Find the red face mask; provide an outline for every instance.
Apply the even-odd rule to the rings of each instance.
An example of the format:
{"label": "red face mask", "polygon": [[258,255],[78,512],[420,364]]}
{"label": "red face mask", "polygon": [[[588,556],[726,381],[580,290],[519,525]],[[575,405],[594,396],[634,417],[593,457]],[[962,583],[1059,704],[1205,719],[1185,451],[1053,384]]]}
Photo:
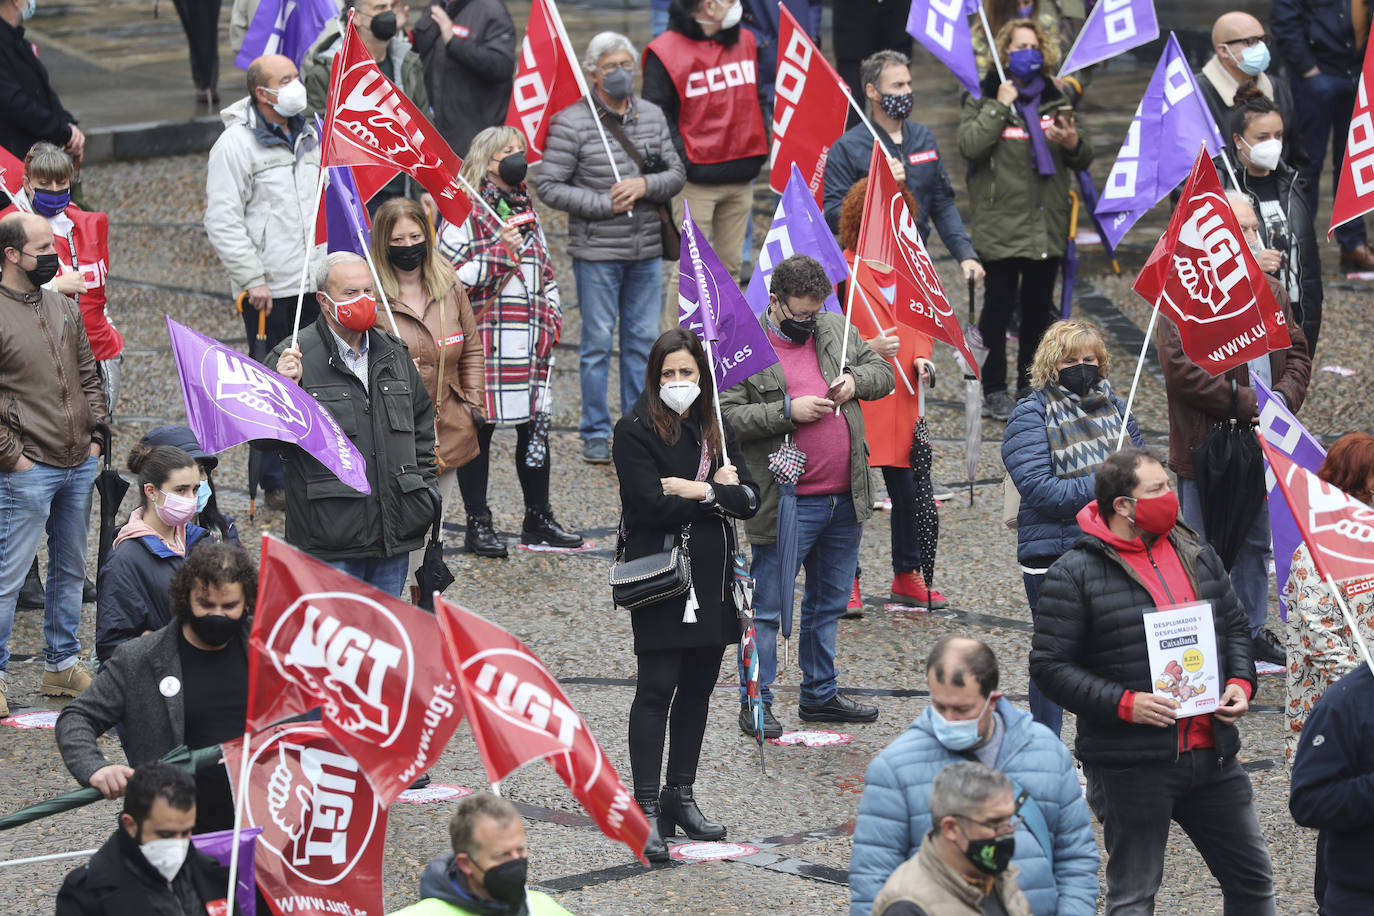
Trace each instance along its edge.
{"label": "red face mask", "polygon": [[1167,490],[1158,496],[1133,498],[1136,504],[1135,518],[1130,520],[1132,524],[1144,531],[1160,536],[1166,536],[1176,524],[1179,508],[1178,498],[1174,490]]}
{"label": "red face mask", "polygon": [[332,303],[335,309],[335,317],[342,326],[355,332],[364,333],[374,325],[376,317],[376,301],[364,293],[344,302],[337,302],[325,293],[326,298]]}

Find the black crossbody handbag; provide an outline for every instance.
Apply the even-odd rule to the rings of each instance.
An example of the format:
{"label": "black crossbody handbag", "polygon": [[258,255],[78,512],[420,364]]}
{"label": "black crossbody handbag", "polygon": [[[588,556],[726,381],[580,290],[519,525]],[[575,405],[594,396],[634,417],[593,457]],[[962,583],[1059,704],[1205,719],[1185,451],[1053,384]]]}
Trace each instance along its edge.
{"label": "black crossbody handbag", "polygon": [[688,593],[693,585],[688,550],[690,536],[689,525],[682,526],[679,544],[678,535],[671,533],[664,536],[664,550],[634,560],[624,561],[625,538],[623,524],[617,542],[616,560],[609,577],[615,606],[631,610],[643,606],[669,600]]}

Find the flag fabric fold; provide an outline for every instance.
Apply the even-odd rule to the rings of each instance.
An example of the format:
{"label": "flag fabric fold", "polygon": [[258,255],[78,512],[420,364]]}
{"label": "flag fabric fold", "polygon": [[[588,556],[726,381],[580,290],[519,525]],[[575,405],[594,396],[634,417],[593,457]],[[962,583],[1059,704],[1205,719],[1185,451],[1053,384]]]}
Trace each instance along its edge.
{"label": "flag fabric fold", "polygon": [[1307,546],[1317,572],[1335,581],[1374,576],[1374,509],[1326,482],[1282,453],[1265,437],[1261,437],[1261,446],[1296,522],[1296,526]]}
{"label": "flag fabric fold", "polygon": [[1153,0],[1104,0],[1092,7],[1060,69],[1060,76],[1080,70],[1156,39],[1159,35],[1159,28]]}
{"label": "flag fabric fold", "polygon": [[587,90],[579,64],[573,53],[554,0],[533,0],[524,36],[505,124],[521,131],[526,141],[526,159],[532,164],[541,161],[550,121],[554,115],[586,96]]}
{"label": "flag fabric fold", "polygon": [[[256,916],[255,874],[254,858],[257,838],[261,832],[260,827],[252,827],[238,831],[239,861],[240,865],[236,879],[235,898],[243,916]],[[234,843],[235,832],[231,829],[193,835],[191,839],[194,846],[226,867],[229,865]]]}
{"label": "flag fabric fold", "polygon": [[352,168],[344,166],[327,168],[326,184],[321,212],[316,231],[316,244],[326,243],[328,252],[349,251],[367,258],[366,250],[370,242],[370,221],[363,200],[360,196]]}
{"label": "flag fabric fold", "polygon": [[1187,177],[1199,146],[1204,144],[1210,156],[1217,156],[1225,146],[1216,124],[1196,84],[1193,75],[1175,35],[1171,33],[1158,64],[1147,87],[1094,210],[1112,247],[1116,247],[1129,228]]}
{"label": "flag fabric fold", "polygon": [[525,644],[497,625],[436,595],[435,609],[451,672],[459,686],[462,704],[489,779],[497,783],[531,760],[546,759],[607,837],[625,844],[640,858],[649,833],[649,822],[552,674]]}
{"label": "flag fabric fold", "polygon": [[770,162],[770,188],[782,194],[792,184],[791,170],[799,169],[809,194],[818,205],[822,203],[825,165],[830,147],[845,130],[849,107],[845,85],[784,3],[779,8],[778,48]]}
{"label": "flag fabric fold", "polygon": [[1331,219],[1327,236],[1329,240],[1337,227],[1360,217],[1374,209],[1374,154],[1374,108],[1370,102],[1370,87],[1374,80],[1374,53],[1367,45],[1361,72],[1357,81],[1355,105],[1349,124],[1346,147],[1334,196]]}
{"label": "flag fabric fold", "polygon": [[322,727],[359,766],[385,807],[436,761],[462,718],[456,687],[445,663],[435,617],[268,536],[263,537],[259,594],[250,639],[249,730],[256,730],[282,719],[322,706]]}
{"label": "flag fabric fold", "polygon": [[[779,262],[796,253],[809,255],[820,263],[832,285],[848,278],[849,268],[843,253],[825,222],[819,207],[811,195],[804,175],[794,161],[790,168],[790,176],[779,200],[772,223],[763,240],[750,281],[745,292],[745,300],[754,315],[761,316],[769,303],[769,279],[773,270]],[[823,309],[839,313],[843,310],[833,292],[825,301]]]}
{"label": "flag fabric fold", "polygon": [[328,410],[295,384],[242,354],[167,317],[167,326],[180,381],[189,427],[204,450],[213,453],[256,439],[273,439],[297,445],[335,474],[343,483],[363,493],[370,493],[364,459]]}
{"label": "flag fabric fold", "polygon": [[338,15],[337,0],[263,0],[258,6],[246,32],[234,65],[240,69],[247,70],[254,59],[267,54],[279,54],[289,58],[299,69],[312,43],[320,36],[326,21]]}
{"label": "flag fabric fold", "polygon": [[973,48],[968,17],[979,12],[979,0],[913,0],[905,30],[947,67],[974,98],[981,98],[976,60]]}

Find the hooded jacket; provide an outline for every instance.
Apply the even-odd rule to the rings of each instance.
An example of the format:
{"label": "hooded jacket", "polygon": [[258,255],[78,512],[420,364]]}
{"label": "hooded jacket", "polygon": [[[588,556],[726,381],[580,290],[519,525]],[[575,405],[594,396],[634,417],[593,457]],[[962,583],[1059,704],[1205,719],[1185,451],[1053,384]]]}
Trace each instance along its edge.
{"label": "hooded jacket", "polygon": [[[88,862],[68,874],[57,896],[55,916],[125,916],[136,913],[140,916],[182,916],[208,913],[206,903],[225,900],[228,883],[228,868],[192,844],[181,868],[169,883],[147,860],[134,839],[121,825]],[[242,913],[236,900],[232,912]]]}
{"label": "hooded jacket", "polygon": [[389,916],[457,916],[462,913],[477,916],[572,916],[550,896],[537,891],[527,889],[525,902],[514,907],[476,895],[468,885],[465,877],[456,866],[454,854],[445,854],[431,860],[422,873],[420,881],[420,902],[394,912]]}
{"label": "hooded jacket", "polygon": [[[313,209],[319,172],[320,148],[313,124],[303,119],[291,119],[295,129],[294,139],[266,121],[250,97],[242,98],[220,111],[225,129],[210,151],[207,170],[204,224],[210,242],[228,272],[234,294],[265,283],[274,299],[297,295],[301,276],[303,245]],[[325,256],[325,244],[314,246],[304,289],[314,291],[315,272]]]}
{"label": "hooded jacket", "polygon": [[[1017,829],[1013,862],[1021,870],[1017,881],[1037,916],[1092,916],[1096,909],[1098,854],[1089,812],[1076,777],[1070,752],[1054,734],[1003,698],[995,706],[1004,728],[995,766],[1032,795],[1044,817],[1054,848],[1046,852],[1024,824]],[[931,712],[928,706],[906,731],[884,749],[868,766],[856,824],[849,870],[851,894],[850,916],[868,916],[876,896],[894,870],[918,850],[930,828],[929,796],[934,777],[948,764],[974,758],[947,750],[935,737]]]}
{"label": "hooded jacket", "polygon": [[99,575],[96,620],[96,655],[102,663],[109,660],[117,646],[146,632],[160,629],[170,622],[172,615],[168,590],[171,577],[196,545],[210,533],[193,523],[185,526],[185,551],[181,554],[174,551],[138,517],[140,508],[121,531]]}

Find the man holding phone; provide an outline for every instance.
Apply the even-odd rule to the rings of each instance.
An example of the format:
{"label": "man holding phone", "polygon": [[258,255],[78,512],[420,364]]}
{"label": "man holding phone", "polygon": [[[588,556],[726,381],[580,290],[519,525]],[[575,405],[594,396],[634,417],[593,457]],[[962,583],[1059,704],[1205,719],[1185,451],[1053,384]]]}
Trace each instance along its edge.
{"label": "man holding phone", "polygon": [[[877,400],[893,390],[894,371],[839,314],[821,311],[832,288],[820,263],[807,255],[795,254],[779,263],[770,277],[770,300],[761,322],[780,360],[720,394],[721,411],[740,439],[746,463],[762,490],[759,512],[745,524],[753,552],[752,575],[756,578],[755,615],[765,737],[777,737],[783,730],[771,710],[783,582],[788,590],[802,567],[806,569],[806,588],[801,606],[799,659],[803,672],[798,715],[807,722],[872,722],[879,716],[877,706],[859,703],[838,694],[835,649],[838,620],[843,616],[855,574],[863,522],[872,514],[873,488],[866,460],[863,416],[856,399]],[[778,530],[779,489],[769,459],[790,440],[806,457],[796,489],[796,525],[789,531]],[[796,539],[795,561],[782,567],[779,538]],[[754,735],[752,718],[742,706],[739,725],[746,735]]]}

